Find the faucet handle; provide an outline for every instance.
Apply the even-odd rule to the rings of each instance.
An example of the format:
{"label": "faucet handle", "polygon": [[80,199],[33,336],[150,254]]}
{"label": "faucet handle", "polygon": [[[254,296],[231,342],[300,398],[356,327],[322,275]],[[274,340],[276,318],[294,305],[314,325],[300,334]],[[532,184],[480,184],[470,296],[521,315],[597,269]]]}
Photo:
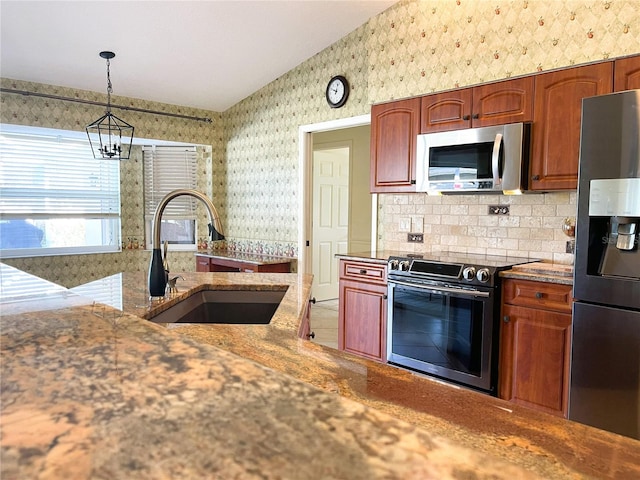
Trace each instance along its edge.
{"label": "faucet handle", "polygon": [[176,276],[168,280],[168,287],[169,293],[177,293],[177,290],[176,283],[178,279],[184,280],[185,279],[181,276]]}

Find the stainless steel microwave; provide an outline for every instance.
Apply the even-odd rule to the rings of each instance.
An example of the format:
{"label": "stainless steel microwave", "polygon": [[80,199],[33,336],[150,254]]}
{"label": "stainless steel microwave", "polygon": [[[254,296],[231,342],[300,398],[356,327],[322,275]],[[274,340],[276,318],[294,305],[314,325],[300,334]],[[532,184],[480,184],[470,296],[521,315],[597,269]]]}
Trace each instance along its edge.
{"label": "stainless steel microwave", "polygon": [[526,122],[505,125],[423,134],[417,136],[417,146],[416,185],[418,192],[439,193],[502,192],[506,194],[517,194],[526,189],[529,151],[529,140],[531,125]]}

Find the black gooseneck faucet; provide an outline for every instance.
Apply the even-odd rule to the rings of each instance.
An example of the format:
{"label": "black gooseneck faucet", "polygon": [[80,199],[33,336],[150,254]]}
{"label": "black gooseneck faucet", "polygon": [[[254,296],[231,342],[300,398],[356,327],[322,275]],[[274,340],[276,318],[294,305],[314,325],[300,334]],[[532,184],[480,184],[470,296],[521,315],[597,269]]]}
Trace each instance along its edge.
{"label": "black gooseneck faucet", "polygon": [[154,214],[152,254],[149,270],[149,274],[148,283],[150,296],[155,297],[160,297],[164,296],[168,280],[162,256],[160,239],[161,235],[160,231],[162,214],[167,204],[174,198],[184,195],[191,196],[202,201],[207,209],[210,217],[209,232],[212,241],[224,240],[220,218],[216,209],[211,200],[205,195],[197,190],[189,189],[178,189],[168,193],[159,203]]}

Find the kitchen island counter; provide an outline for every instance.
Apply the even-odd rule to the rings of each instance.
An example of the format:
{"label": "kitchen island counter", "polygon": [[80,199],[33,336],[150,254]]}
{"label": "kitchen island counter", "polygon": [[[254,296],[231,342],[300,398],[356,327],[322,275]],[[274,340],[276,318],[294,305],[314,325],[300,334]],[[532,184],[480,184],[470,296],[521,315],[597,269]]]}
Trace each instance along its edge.
{"label": "kitchen island counter", "polygon": [[[293,274],[182,274],[178,292],[162,302],[148,304],[144,274],[126,273],[73,290],[4,299],[1,322],[2,374],[2,478],[436,478],[474,475],[478,478],[632,478],[640,472],[639,442],[546,415],[524,410],[495,398],[443,384],[403,370],[350,356],[297,338],[296,331],[308,305],[311,277]],[[271,289],[285,285],[289,288],[270,325],[186,325],[165,327],[140,319],[167,308],[197,289],[215,286],[224,289]],[[89,296],[107,295],[119,309],[93,303]]]}

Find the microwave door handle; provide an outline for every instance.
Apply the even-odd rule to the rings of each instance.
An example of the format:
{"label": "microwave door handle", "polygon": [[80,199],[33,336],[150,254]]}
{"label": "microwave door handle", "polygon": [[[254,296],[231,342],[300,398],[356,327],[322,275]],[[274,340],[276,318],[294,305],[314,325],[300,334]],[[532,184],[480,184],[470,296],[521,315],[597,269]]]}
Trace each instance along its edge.
{"label": "microwave door handle", "polygon": [[494,185],[500,185],[501,181],[499,169],[499,165],[500,151],[502,147],[503,141],[502,143],[503,136],[501,133],[497,133],[495,138],[493,147],[492,158],[492,169],[493,179]]}

